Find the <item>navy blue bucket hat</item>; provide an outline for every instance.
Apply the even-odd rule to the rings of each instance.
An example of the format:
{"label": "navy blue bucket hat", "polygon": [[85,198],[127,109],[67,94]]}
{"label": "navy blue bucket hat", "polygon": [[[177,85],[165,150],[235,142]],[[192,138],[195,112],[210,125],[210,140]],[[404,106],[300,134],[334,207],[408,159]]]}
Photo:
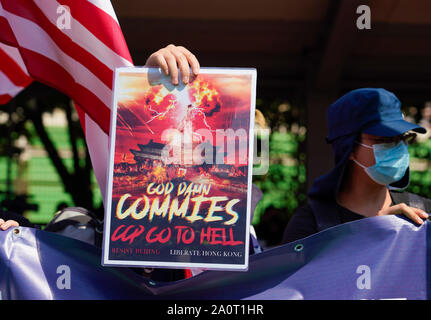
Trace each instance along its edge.
{"label": "navy blue bucket hat", "polygon": [[[327,114],[328,131],[327,142],[332,144],[335,158],[335,167],[327,174],[316,179],[309,193],[309,197],[335,197],[348,159],[353,149],[355,141],[361,133],[365,133],[384,137],[388,137],[401,135],[409,131],[414,131],[420,133],[426,133],[426,129],[415,124],[405,121],[401,109],[401,103],[397,97],[392,93],[384,89],[378,88],[361,88],[349,92],[332,104],[329,108]],[[403,189],[407,187],[409,183],[409,168],[402,179],[389,186],[394,189]]]}

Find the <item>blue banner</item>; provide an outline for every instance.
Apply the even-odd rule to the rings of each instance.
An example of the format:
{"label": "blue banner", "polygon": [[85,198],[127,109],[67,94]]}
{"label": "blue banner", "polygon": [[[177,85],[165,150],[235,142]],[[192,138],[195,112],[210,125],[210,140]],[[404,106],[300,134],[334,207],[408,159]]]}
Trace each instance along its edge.
{"label": "blue banner", "polygon": [[251,299],[255,300],[306,299],[428,299],[430,290],[429,235],[429,221],[418,227],[400,216],[385,216],[364,219],[337,226],[309,237],[250,256],[249,270],[245,272],[231,271],[207,271],[188,279],[172,282],[156,282],[140,276],[128,268],[101,267],[101,250],[86,243],[44,231],[22,227],[0,232],[0,299],[196,299]]}

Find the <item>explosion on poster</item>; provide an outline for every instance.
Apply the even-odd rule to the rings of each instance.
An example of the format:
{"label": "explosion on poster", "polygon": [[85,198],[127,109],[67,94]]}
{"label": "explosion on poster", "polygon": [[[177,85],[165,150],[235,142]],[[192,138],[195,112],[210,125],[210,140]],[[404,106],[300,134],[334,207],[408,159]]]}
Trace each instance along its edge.
{"label": "explosion on poster", "polygon": [[156,266],[161,263],[166,267],[202,265],[221,269],[225,266],[244,266],[247,261],[248,228],[249,218],[247,210],[251,169],[249,161],[250,143],[249,134],[253,109],[252,105],[255,71],[247,69],[230,73],[228,69],[205,69],[187,85],[173,86],[168,78],[155,69],[138,70],[130,68],[116,74],[116,108],[115,143],[111,176],[110,211],[109,227],[105,231],[105,250],[108,255],[107,264],[115,265],[115,261],[126,261],[127,265]]}

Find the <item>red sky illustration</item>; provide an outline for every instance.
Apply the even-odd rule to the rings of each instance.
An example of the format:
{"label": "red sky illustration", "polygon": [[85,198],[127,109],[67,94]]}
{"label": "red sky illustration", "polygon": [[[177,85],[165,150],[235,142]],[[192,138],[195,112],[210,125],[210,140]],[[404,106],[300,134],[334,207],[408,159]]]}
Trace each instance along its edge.
{"label": "red sky illustration", "polygon": [[[147,144],[151,139],[155,142],[162,142],[161,135],[165,129],[173,128],[182,132],[186,124],[191,125],[194,131],[200,129],[207,129],[213,132],[217,129],[225,129],[230,128],[234,130],[242,128],[249,132],[251,93],[251,75],[225,74],[201,74],[193,79],[188,85],[182,85],[175,87],[170,84],[170,78],[163,75],[144,73],[121,73],[118,82],[118,92],[115,158],[116,162],[124,161],[133,162],[133,156],[129,150],[137,148],[137,144]],[[215,137],[213,143],[216,144]]]}

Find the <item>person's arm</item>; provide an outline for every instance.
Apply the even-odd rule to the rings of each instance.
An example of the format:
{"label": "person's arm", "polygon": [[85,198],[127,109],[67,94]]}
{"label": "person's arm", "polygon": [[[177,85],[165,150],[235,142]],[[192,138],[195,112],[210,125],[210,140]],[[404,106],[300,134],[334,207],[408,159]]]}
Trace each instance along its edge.
{"label": "person's arm", "polygon": [[179,71],[181,72],[182,82],[187,85],[191,77],[190,68],[196,77],[199,73],[200,66],[196,57],[187,49],[181,46],[176,46],[171,44],[157,51],[150,55],[146,62],[145,66],[154,67],[160,67],[165,74],[171,76],[171,80],[174,85],[179,84]]}

